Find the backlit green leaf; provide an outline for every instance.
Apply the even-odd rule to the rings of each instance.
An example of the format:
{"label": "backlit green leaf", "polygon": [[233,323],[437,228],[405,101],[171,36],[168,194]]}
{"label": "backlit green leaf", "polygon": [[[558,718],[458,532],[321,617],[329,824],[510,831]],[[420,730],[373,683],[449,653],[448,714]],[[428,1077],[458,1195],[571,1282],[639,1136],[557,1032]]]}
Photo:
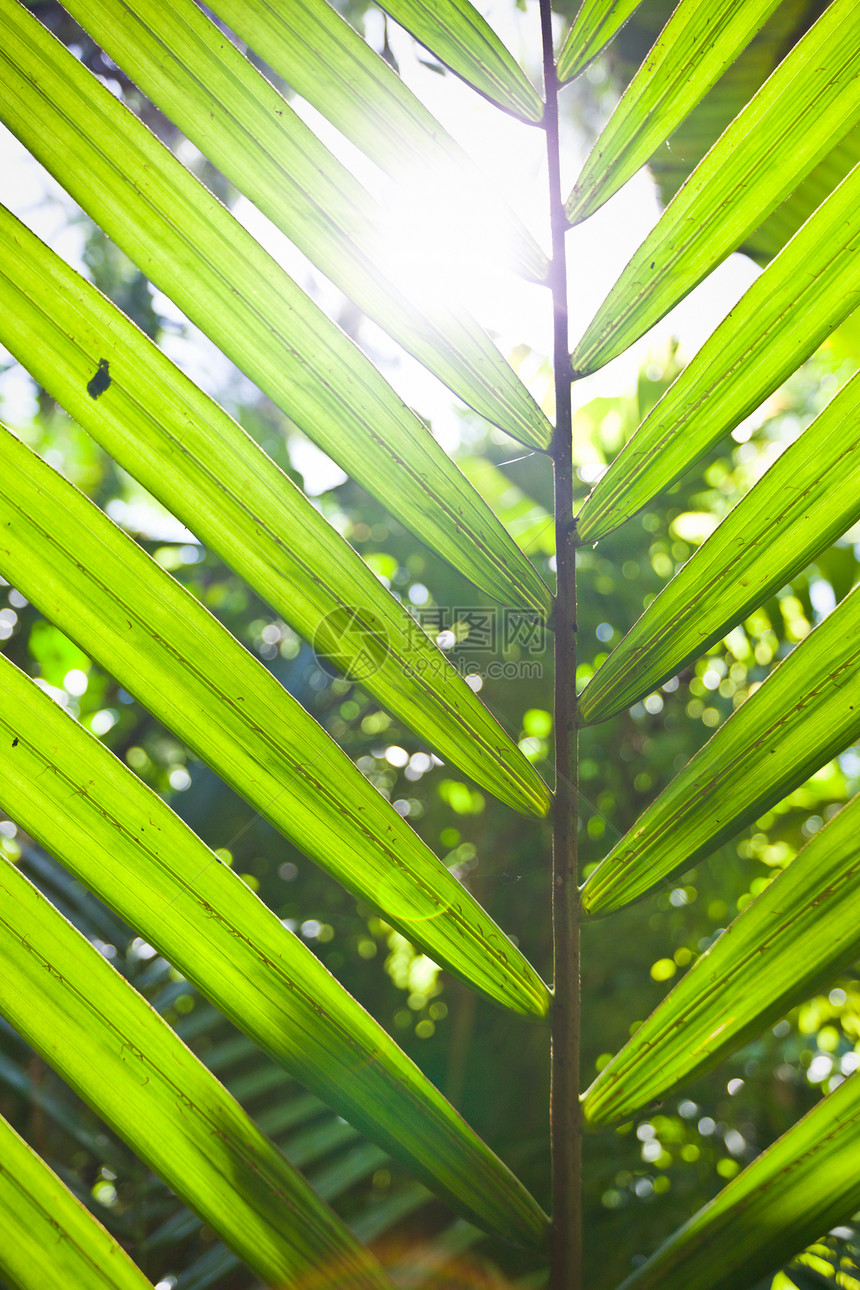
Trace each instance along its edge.
{"label": "backlit green leaf", "polygon": [[191,0],[133,0],[70,0],[69,9],[132,79],[238,188],[362,309],[471,406],[529,447],[548,448],[552,427],[506,361],[466,311],[448,306],[442,298],[419,312],[376,265],[383,258],[386,223],[383,210],[335,158],[281,96]]}
{"label": "backlit green leaf", "polygon": [[583,0],[557,62],[557,72],[560,82],[566,82],[574,78],[600,53],[640,4],[642,0]]}
{"label": "backlit green leaf", "polygon": [[530,556],[543,554],[551,556],[555,553],[555,534],[552,516],[538,503],[522,491],[505,472],[483,457],[459,458],[458,463],[462,471],[503,522],[522,550]]}
{"label": "backlit green leaf", "polygon": [[860,127],[855,126],[813,169],[793,193],[746,239],[742,249],[760,264],[767,264],[782,248],[811,214],[826,198],[860,160]]}
{"label": "backlit green leaf", "polygon": [[[326,0],[219,0],[209,7],[305,99],[384,170],[398,177],[415,172],[416,164],[426,167],[431,177],[438,169],[474,189],[474,168],[458,145],[380,56],[372,50]],[[496,202],[497,217],[505,231],[518,272],[539,283],[547,280],[548,258],[519,219],[500,200]]]}
{"label": "backlit green leaf", "polygon": [[695,107],[778,6],[781,0],[747,0],[739,5],[736,0],[681,0],[645,61],[641,65],[589,155],[565,207],[568,220],[573,225],[593,214],[637,171]]}
{"label": "backlit green leaf", "polygon": [[543,116],[543,101],[502,42],[469,0],[387,0],[381,6],[440,60],[490,100],[528,122],[539,123]]}
{"label": "backlit green leaf", "polygon": [[152,1290],[152,1286],[120,1246],[5,1121],[0,1116],[0,1273],[19,1290],[44,1290],[49,1285],[63,1285],[82,1290]]}
{"label": "backlit green leaf", "polygon": [[860,590],[858,586],[810,633],[734,713],[638,819],[587,880],[583,893],[584,908],[590,913],[606,913],[639,898],[672,875],[684,871],[795,788],[860,734]]}
{"label": "backlit green leaf", "polygon": [[834,0],[718,140],[675,197],[607,297],[573,354],[573,369],[581,376],[602,366],[642,336],[758,226],[860,119],[860,10],[853,0]]}
{"label": "backlit green leaf", "polygon": [[761,1155],[668,1240],[620,1286],[619,1290],[736,1290],[777,1271],[782,1263],[838,1223],[848,1220],[860,1205],[860,1176],[857,1169],[857,1143],[860,1130],[860,1077],[855,1073]]}
{"label": "backlit green leaf", "polygon": [[5,122],[131,258],[307,433],[413,531],[491,594],[512,605],[548,610],[550,594],[532,567],[427,431],[370,363],[225,210],[120,102],[15,0],[0,0],[0,14],[8,27],[0,55],[6,89],[0,107]]}
{"label": "backlit green leaf", "polygon": [[[388,1157],[375,1146],[366,1143],[358,1146],[346,1156],[341,1156],[331,1164],[314,1171],[310,1180],[315,1192],[323,1199],[331,1202],[354,1185],[386,1164]],[[227,1273],[237,1267],[239,1262],[234,1254],[223,1246],[219,1245],[208,1250],[192,1264],[184,1269],[182,1279],[182,1290],[201,1290],[225,1277]]]}
{"label": "backlit green leaf", "polygon": [[604,720],[641,698],[702,654],[860,519],[860,375],[853,376],[819,416],[745,496],[649,606],[587,686],[580,700],[580,714],[586,724]]}
{"label": "backlit green leaf", "polygon": [[[542,780],[439,649],[321,514],[227,414],[192,383],[125,316],[0,206],[0,342],[28,364],[32,374],[114,458],[252,585],[330,663],[355,678],[386,707],[489,790],[518,809],[542,814],[550,796]],[[119,356],[109,364],[110,388],[94,399],[87,389],[105,351]]]}
{"label": "backlit green leaf", "polygon": [[[1,654],[0,681],[4,700],[0,723],[0,801],[9,815],[142,936],[240,1028],[305,1085],[478,1223],[531,1244],[541,1241],[545,1223],[537,1204],[378,1024],[349,995],[297,936],[288,931],[233,870],[214,855],[165,803]],[[287,1103],[291,1125],[297,1123],[297,1102]],[[268,1122],[265,1130],[273,1134],[287,1126]]]}
{"label": "backlit green leaf", "polygon": [[583,1099],[587,1118],[596,1123],[627,1117],[670,1091],[684,1080],[701,1074],[811,994],[815,987],[851,964],[860,950],[860,924],[857,917],[857,890],[860,871],[860,797],[856,797],[809,841],[796,857],[709,948],[594,1082]]}
{"label": "backlit green leaf", "polygon": [[541,1016],[547,1010],[547,988],[517,949],[315,721],[211,615],[93,505],[7,431],[0,438],[0,568],[9,581],[205,760],[265,818],[435,959],[515,1011]]}
{"label": "backlit green leaf", "polygon": [[313,1275],[318,1284],[382,1290],[391,1284],[376,1263],[232,1098],[143,999],[8,861],[0,861],[0,946],[5,970],[0,975],[0,1010],[25,1038],[168,1185],[218,1233],[268,1285],[286,1285]]}
{"label": "backlit green leaf", "polygon": [[[647,161],[659,192],[661,204],[664,208],[717,140],[826,6],[813,0],[783,0],[771,17],[694,109]],[[832,151],[795,191],[743,243],[741,250],[766,264],[860,157],[856,156],[834,177],[834,168],[829,165]],[[672,8],[672,0],[662,0],[658,3],[640,7],[612,49],[607,60],[610,75],[623,89],[637,72]],[[811,191],[801,193],[820,169]]]}
{"label": "backlit green leaf", "polygon": [[590,543],[617,527],[668,486],[748,415],[801,364],[860,303],[860,168],[859,164],[797,233],[720,324],[635,433],[583,505],[577,521],[580,540]]}

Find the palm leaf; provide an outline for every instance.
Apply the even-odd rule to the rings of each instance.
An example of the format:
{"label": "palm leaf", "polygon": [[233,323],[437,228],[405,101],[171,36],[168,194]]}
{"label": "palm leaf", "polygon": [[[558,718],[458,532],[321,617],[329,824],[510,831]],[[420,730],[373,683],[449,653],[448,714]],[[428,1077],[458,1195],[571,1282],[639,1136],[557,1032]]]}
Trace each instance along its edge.
{"label": "palm leaf", "polygon": [[598,55],[635,11],[642,0],[583,0],[558,58],[557,73],[560,81],[565,82],[574,78]]}
{"label": "palm leaf", "polygon": [[[325,0],[219,0],[211,9],[254,50],[265,51],[265,62],[378,165],[396,178],[413,174],[419,158],[429,174],[440,173],[473,186],[467,176],[475,172],[459,146],[385,62],[357,34]],[[549,261],[531,234],[501,201],[494,203],[518,271],[536,282],[546,281]]]}
{"label": "palm leaf", "polygon": [[[378,1290],[390,1284],[377,1265],[219,1085],[174,1036],[168,1027],[101,957],[6,860],[0,886],[0,927],[5,967],[0,993],[2,1012],[165,1181],[212,1225],[262,1278],[274,1284],[324,1275],[331,1282]],[[29,1006],[32,997],[39,997],[39,1009]]]}
{"label": "palm leaf", "polygon": [[731,0],[715,4],[709,0],[682,0],[633,80],[589,156],[565,206],[569,222],[578,223],[597,211],[647,160],[697,104],[776,9],[781,0],[756,0],[739,6]]}
{"label": "palm leaf", "polygon": [[210,160],[347,295],[466,402],[521,441],[537,448],[547,448],[552,431],[547,421],[514,373],[473,319],[440,300],[421,314],[378,268],[384,214],[380,206],[319,141],[294,110],[194,4],[146,0],[123,6],[114,0],[70,5],[92,34],[158,106],[202,149]]}
{"label": "palm leaf", "polygon": [[860,590],[857,586],[738,709],[647,809],[590,876],[582,893],[585,910],[606,913],[644,895],[664,879],[691,866],[796,787],[860,735]]}
{"label": "palm leaf", "polygon": [[584,722],[605,720],[648,693],[700,655],[846,532],[860,517],[860,484],[857,429],[860,424],[860,377],[854,375],[809,428],[795,441],[732,511],[653,602],[601,668],[582,695],[580,710]]}
{"label": "palm leaf", "polygon": [[146,938],[224,1013],[303,1083],[480,1222],[530,1242],[541,1241],[544,1222],[540,1209],[382,1029],[359,1007],[296,936],[138,779],[34,685],[0,656],[0,668],[6,705],[0,728],[0,797],[22,826],[60,858],[65,866]]}
{"label": "palm leaf", "polygon": [[618,1289],[627,1290],[677,1290],[694,1285],[699,1290],[733,1290],[738,1284],[752,1285],[761,1277],[778,1270],[788,1248],[800,1249],[858,1208],[860,1192],[856,1167],[856,1148],[860,1109],[860,1079],[856,1075],[843,1083],[768,1149],[676,1233]]}
{"label": "palm leaf", "polygon": [[[0,340],[29,361],[31,372],[108,452],[243,576],[326,660],[363,684],[382,703],[489,790],[523,811],[545,812],[549,795],[539,776],[422,629],[296,487],[221,408],[189,380],[130,321],[0,206]],[[87,390],[105,347],[123,357],[109,371],[110,387],[96,399]]]}
{"label": "palm leaf", "polygon": [[711,946],[617,1056],[603,1070],[583,1098],[587,1116],[595,1122],[622,1117],[660,1097],[681,1081],[701,1073],[805,999],[819,983],[833,978],[856,958],[860,944],[856,912],[857,869],[860,862],[860,798],[856,797],[804,846],[796,858]]}
{"label": "palm leaf", "polygon": [[[398,518],[485,589],[502,600],[547,612],[550,594],[535,571],[425,429],[373,367],[200,183],[69,53],[15,0],[3,0],[1,12],[9,35],[2,49],[9,93],[3,100],[4,121],[68,190],[202,329],[302,428],[373,494],[379,493]],[[137,182],[129,178],[129,165],[139,168]],[[121,358],[112,352],[102,357],[108,364]]]}
{"label": "palm leaf", "polygon": [[853,170],[783,249],[724,319],[614,461],[583,506],[577,521],[580,539],[592,541],[618,526],[674,481],[779,386],[860,303],[860,278],[857,254],[860,221],[857,217],[860,165]]}
{"label": "palm leaf", "polygon": [[749,235],[848,132],[860,115],[860,16],[850,0],[835,0],[722,135],[690,177],[636,253],[576,348],[572,362],[581,376],[603,365],[643,334]]}
{"label": "palm leaf", "polygon": [[204,609],[89,502],[6,431],[0,437],[0,454],[4,463],[2,521],[5,537],[0,566],[17,587],[203,757],[271,823],[442,962],[509,1007],[526,1014],[543,1015],[548,1003],[546,988],[522,955],[301,706]]}
{"label": "palm leaf", "polygon": [[151,1290],[151,1282],[138,1270],[121,1247],[0,1116],[0,1140],[3,1164],[0,1168],[0,1272],[23,1290],[43,1290],[43,1286],[59,1282],[86,1290]]}
{"label": "palm leaf", "polygon": [[[578,919],[625,906],[702,857],[782,798],[860,733],[860,588],[855,587],[747,699],[576,890],[575,725],[617,713],[688,662],[841,535],[856,517],[855,378],[716,532],[597,673],[574,712],[574,541],[594,543],[650,503],[755,408],[860,304],[857,264],[860,19],[849,0],[709,5],[682,0],[586,165],[567,216],[585,217],[668,142],[673,155],[654,164],[668,193],[695,167],[569,357],[556,92],[616,35],[618,50],[645,27],[650,48],[671,6],[584,0],[555,69],[550,3],[540,0],[546,103],[469,0],[389,0],[387,11],[483,96],[547,133],[554,272],[532,238],[517,227],[519,271],[552,286],[555,330],[558,593],[555,601],[505,525],[543,517],[487,477],[488,506],[374,367],[187,170],[15,0],[0,0],[3,119],[138,266],[293,420],[408,528],[481,590],[558,628],[553,895],[555,948],[552,1122],[555,1200],[551,1284],[574,1290],[578,1275]],[[152,1184],[153,1249],[202,1240],[209,1223],[231,1248],[195,1254],[184,1283],[201,1286],[232,1274],[238,1257],[270,1284],[387,1285],[387,1276],[283,1157],[309,1167],[323,1197],[340,1195],[390,1152],[422,1179],[352,1217],[359,1240],[371,1240],[428,1202],[424,1182],[489,1231],[539,1245],[547,1225],[538,1205],[377,1025],[169,809],[11,665],[0,665],[9,701],[0,724],[0,793],[14,816],[110,905],[99,912],[67,877],[44,875],[55,909],[11,866],[4,867],[0,1009],[190,1205],[190,1215]],[[188,594],[43,461],[0,432],[0,568],[26,596],[284,834],[441,964],[514,1013],[546,1015],[551,995],[527,960],[291,696]],[[397,716],[509,804],[538,815],[549,805],[542,783],[425,637],[405,641],[408,617],[234,424],[31,235],[4,217],[0,336],[106,448],[307,637],[332,651],[356,628],[371,662],[357,678],[360,650],[347,645],[341,663]],[[250,64],[260,58],[389,174],[423,159],[467,174],[460,149],[326,0],[215,0],[215,24],[185,1],[73,0],[85,27],[219,168],[352,300],[480,414],[534,450],[550,448],[549,424],[505,361],[467,314],[444,303],[415,308],[375,264],[376,204]],[[583,1104],[594,1123],[627,1114],[709,1066],[848,959],[858,946],[848,894],[857,861],[852,803],[732,926],[598,1079]],[[860,1203],[855,1161],[859,1083],[841,1085],[630,1276],[625,1285],[735,1289],[765,1275]],[[571,525],[570,382],[619,354],[740,245],[773,262],[649,415]],[[212,1062],[260,1114],[258,1127],[134,992],[60,917],[62,908],[83,927],[125,918],[250,1037],[217,1048]],[[434,1279],[480,1236],[460,1219],[394,1269],[406,1285]],[[135,978],[168,1016],[186,988],[161,958]],[[29,1096],[18,1039],[0,1077],[15,1096]],[[300,1094],[244,1045],[251,1040],[314,1091]],[[217,1015],[202,1007],[186,1030],[204,1040]],[[43,1100],[59,1122],[66,1099]]]}
{"label": "palm leaf", "polygon": [[[663,203],[667,205],[700,161],[820,14],[823,7],[814,0],[783,0],[767,23],[699,104],[648,161]],[[857,131],[853,131],[855,159],[845,166],[843,155],[848,139],[837,145],[801,185],[744,241],[743,250],[759,262],[767,263],[859,158],[856,154]],[[608,52],[607,63],[613,80],[622,90],[634,76],[672,10],[671,0],[650,0],[638,9]]]}
{"label": "palm leaf", "polygon": [[443,62],[492,102],[531,123],[539,123],[543,115],[543,102],[496,34],[468,0],[436,0],[432,4],[424,0],[386,0],[384,9]]}

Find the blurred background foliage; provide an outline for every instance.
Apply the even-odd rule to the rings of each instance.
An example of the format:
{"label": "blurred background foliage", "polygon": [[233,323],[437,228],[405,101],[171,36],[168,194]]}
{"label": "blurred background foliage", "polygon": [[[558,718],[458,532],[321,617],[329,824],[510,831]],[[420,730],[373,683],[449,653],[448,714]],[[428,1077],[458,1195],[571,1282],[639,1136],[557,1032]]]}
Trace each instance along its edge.
{"label": "blurred background foliage", "polygon": [[[239,874],[395,1037],[547,1206],[547,1032],[504,1014],[459,985],[305,859],[17,593],[0,587],[1,647],[162,796]],[[36,388],[15,431],[95,501],[221,620],[317,718],[548,977],[550,973],[548,826],[512,815],[444,765],[357,687],[337,676],[231,572],[108,458],[42,390]],[[541,1262],[452,1220],[444,1207],[234,1031],[175,971],[0,814],[0,846],[166,1018],[405,1284],[445,1289],[543,1285]],[[860,976],[850,970],[700,1081],[636,1121],[587,1138],[586,1158],[588,1284],[609,1287],[860,1062]],[[852,749],[828,765],[733,842],[646,901],[586,930],[584,949],[585,1079],[598,1070],[733,916],[760,892],[860,784],[860,752]],[[618,718],[583,732],[581,750],[583,862],[591,866],[726,717],[859,578],[860,531],[849,533],[697,662]],[[244,427],[300,486],[307,486],[325,514],[474,680],[482,696],[551,781],[552,643],[504,617],[350,480],[320,490],[321,469],[293,426],[236,373],[222,370],[220,396]],[[582,684],[697,545],[858,366],[859,347],[850,320],[825,348],[658,503],[581,557],[579,649]],[[160,1290],[251,1287],[254,1279],[6,1025],[0,1021],[0,1110],[111,1230]],[[547,578],[552,581],[551,464],[464,413],[458,458],[463,469]],[[679,370],[672,349],[652,356],[631,393],[593,399],[575,415],[575,444],[582,497]],[[151,336],[193,343],[134,266],[91,225],[80,223],[85,272]],[[645,4],[583,88],[573,87],[569,112],[585,132],[593,128],[669,5]],[[856,1232],[846,1226],[804,1255],[774,1281],[774,1290],[827,1284],[860,1285]],[[54,5],[31,6],[175,147],[183,142]],[[228,202],[231,187],[208,167],[202,177]],[[362,344],[361,318],[345,312],[339,321]],[[0,377],[0,415],[11,374],[8,360]],[[349,4],[349,17],[360,25],[363,4]],[[677,180],[657,170],[664,192]]]}

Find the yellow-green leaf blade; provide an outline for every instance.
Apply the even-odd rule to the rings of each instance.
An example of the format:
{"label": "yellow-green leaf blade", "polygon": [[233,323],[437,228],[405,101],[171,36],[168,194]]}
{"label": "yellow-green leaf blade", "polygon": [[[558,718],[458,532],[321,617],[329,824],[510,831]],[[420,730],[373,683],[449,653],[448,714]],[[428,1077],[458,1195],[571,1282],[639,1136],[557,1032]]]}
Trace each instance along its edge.
{"label": "yellow-green leaf blade", "polygon": [[635,342],[755,229],[860,119],[860,12],[853,0],[834,0],[718,140],[670,204],[600,308],[573,355],[573,367],[581,376],[597,369]]}
{"label": "yellow-green leaf blade", "polygon": [[528,1193],[379,1025],[348,994],[297,936],[287,930],[232,869],[221,862],[159,797],[13,665],[0,654],[0,798],[4,811],[139,933],[243,1031],[305,1085],[480,1225],[529,1244],[541,1242],[545,1218]]}
{"label": "yellow-green leaf blade", "polygon": [[818,984],[849,965],[860,950],[860,924],[857,917],[857,888],[860,871],[860,797],[855,797],[805,845],[798,855],[714,942],[624,1047],[602,1071],[583,1098],[586,1117],[595,1124],[628,1117],[693,1076],[698,1076],[810,995]]}
{"label": "yellow-green leaf blade", "polygon": [[0,117],[143,270],[308,434],[405,524],[491,594],[508,604],[547,612],[551,598],[545,584],[418,419],[405,406],[375,369],[222,206],[120,102],[15,0],[0,0],[0,14],[5,28],[0,57],[7,92],[0,102]]}
{"label": "yellow-green leaf blade", "polygon": [[783,454],[737,505],[656,598],[600,668],[580,698],[580,715],[586,723],[602,721],[638,700],[702,654],[860,519],[860,374],[855,374],[813,423]]}
{"label": "yellow-green leaf blade", "polygon": [[[730,66],[712,89],[673,133],[666,147],[662,146],[649,158],[648,165],[660,192],[662,206],[666,206],[718,138],[742,110],[825,7],[810,0],[784,0],[761,30]],[[633,76],[659,32],[661,14],[665,22],[672,4],[662,3],[654,7],[644,7],[636,13],[610,56],[611,73],[625,86]],[[786,206],[795,206],[796,189],[782,206],[745,240],[743,249],[755,258],[760,258],[760,234],[778,215],[781,226]],[[774,249],[764,255],[765,262],[774,254],[835,185],[836,179],[801,213],[795,212],[793,225]],[[843,169],[839,178],[843,177],[850,165]]]}
{"label": "yellow-green leaf blade", "polygon": [[540,97],[510,53],[486,21],[468,0],[384,0],[382,7],[435,56],[492,102],[528,122],[539,123],[542,119],[544,106]]}
{"label": "yellow-green leaf blade", "polygon": [[857,1143],[860,1132],[860,1078],[855,1073],[745,1169],[624,1282],[618,1290],[732,1290],[757,1283],[833,1226],[850,1218],[860,1204],[860,1176],[857,1169]]}
{"label": "yellow-green leaf blade", "polygon": [[458,463],[466,476],[497,514],[522,550],[529,556],[544,554],[551,556],[555,553],[555,535],[552,517],[540,504],[517,487],[506,473],[485,457],[460,458]]}
{"label": "yellow-green leaf blade", "polygon": [[45,1290],[46,1285],[73,1286],[81,1290],[152,1290],[152,1283],[142,1274],[122,1248],[7,1123],[0,1116],[0,1273],[19,1290]]}
{"label": "yellow-green leaf blade", "polygon": [[557,64],[557,74],[561,83],[571,80],[587,67],[600,53],[640,4],[642,0],[583,0],[559,56]]}
{"label": "yellow-green leaf blade", "polygon": [[830,194],[860,159],[860,127],[856,126],[827,154],[792,193],[745,242],[742,249],[761,265],[767,264],[782,248],[811,214]]}
{"label": "yellow-green leaf blade", "polygon": [[[217,0],[210,8],[304,98],[384,170],[396,177],[414,171],[416,160],[445,172],[473,175],[475,169],[457,144],[379,55],[372,50],[326,0]],[[500,201],[497,213],[509,238],[518,273],[537,282],[545,282],[549,267],[547,257],[521,221]]]}
{"label": "yellow-green leaf blade", "polygon": [[641,65],[591,151],[564,208],[568,221],[573,225],[589,217],[630,179],[695,107],[778,6],[780,0],[693,0],[681,0],[645,61]]}
{"label": "yellow-green leaf blade", "polygon": [[577,523],[581,540],[591,542],[617,527],[667,487],[775,390],[859,304],[860,296],[860,168],[858,164],[796,234],[721,323],[635,433],[583,505]]}
{"label": "yellow-green leaf blade", "polygon": [[295,699],[190,595],[85,498],[6,430],[0,436],[0,568],[7,579],[202,757],[266,819],[429,954],[504,1005],[527,1015],[544,1015],[548,1004],[547,989],[532,967],[466,891]]}
{"label": "yellow-green leaf blade", "polygon": [[391,1290],[388,1277],[239,1106],[143,999],[7,860],[0,865],[0,944],[5,969],[0,976],[0,1011],[25,1038],[168,1185],[214,1228],[267,1284],[279,1285],[327,1270],[333,1284],[347,1283],[368,1290]]}
{"label": "yellow-green leaf blade", "polygon": [[860,590],[859,586],[774,670],[765,682],[743,703],[647,809],[586,881],[582,900],[588,913],[605,913],[641,897],[671,875],[688,868],[800,784],[860,734]]}
{"label": "yellow-green leaf blade", "polygon": [[[544,814],[550,796],[541,778],[444,655],[311,503],[215,402],[191,382],[116,308],[0,206],[0,341],[27,365],[32,374],[111,455],[242,576],[328,660],[336,660],[385,706],[430,742],[444,759],[452,761],[515,809]],[[106,350],[120,357],[109,363],[110,387],[95,400],[86,389]]]}
{"label": "yellow-green leaf blade", "polygon": [[383,251],[380,231],[386,226],[383,210],[336,159],[282,97],[191,0],[133,0],[70,0],[69,10],[130,77],[237,187],[363,310],[473,408],[523,443],[543,450],[549,446],[552,427],[504,358],[467,312],[440,300],[419,311],[376,265]]}

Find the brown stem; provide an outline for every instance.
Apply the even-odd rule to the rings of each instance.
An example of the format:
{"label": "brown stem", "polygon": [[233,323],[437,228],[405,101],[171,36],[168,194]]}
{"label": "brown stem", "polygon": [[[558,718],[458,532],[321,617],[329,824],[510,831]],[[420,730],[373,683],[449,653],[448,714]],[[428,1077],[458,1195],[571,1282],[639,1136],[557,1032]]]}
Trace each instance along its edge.
{"label": "brown stem", "polygon": [[569,354],[567,281],[565,246],[566,222],[561,192],[559,154],[558,87],[553,53],[551,0],[540,0],[546,103],[544,122],[547,144],[552,242],[551,288],[553,301],[556,422],[554,441],[557,592],[555,611],[555,739],[556,783],[553,829],[552,902],[554,957],[554,990],[550,1112],[551,1128],[553,1213],[550,1290],[582,1290],[581,1116],[579,1099],[580,1033],[581,1023],[579,945],[580,913],[577,858],[578,804],[577,799],[575,522],[573,518],[573,484],[571,401],[572,372]]}

